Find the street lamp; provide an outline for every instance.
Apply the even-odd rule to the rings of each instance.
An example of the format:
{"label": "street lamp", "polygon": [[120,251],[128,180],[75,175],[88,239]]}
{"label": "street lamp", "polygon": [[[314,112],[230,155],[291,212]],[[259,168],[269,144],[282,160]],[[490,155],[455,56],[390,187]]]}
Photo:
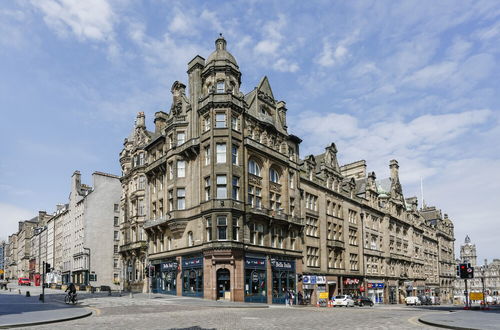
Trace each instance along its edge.
{"label": "street lamp", "polygon": [[91,249],[89,248],[85,248],[85,247],[82,249],[87,250],[88,250],[88,263],[87,280],[87,285],[90,285],[90,273],[91,267],[90,269],[91,261]]}

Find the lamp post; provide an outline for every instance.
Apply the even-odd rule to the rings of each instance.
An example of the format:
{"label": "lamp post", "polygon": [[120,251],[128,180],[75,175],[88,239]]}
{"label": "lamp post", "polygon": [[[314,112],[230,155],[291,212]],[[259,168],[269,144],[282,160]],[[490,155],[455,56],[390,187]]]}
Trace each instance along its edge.
{"label": "lamp post", "polygon": [[483,308],[486,309],[485,291],[485,283],[484,281],[485,277],[486,267],[487,266],[483,265],[480,267],[481,277],[482,284],[483,302]]}
{"label": "lamp post", "polygon": [[90,285],[90,280],[91,264],[91,249],[89,248],[85,248],[85,247],[82,249],[87,250],[88,250],[88,264],[87,281],[87,285]]}

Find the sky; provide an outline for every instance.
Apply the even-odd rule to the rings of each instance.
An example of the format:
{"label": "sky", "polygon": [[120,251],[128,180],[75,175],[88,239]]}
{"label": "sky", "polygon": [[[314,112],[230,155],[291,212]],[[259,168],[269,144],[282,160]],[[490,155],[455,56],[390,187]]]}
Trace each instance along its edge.
{"label": "sky", "polygon": [[139,111],[144,111],[150,129],[155,111],[168,111],[171,104],[170,87],[175,80],[187,83],[187,63],[198,54],[207,58],[219,33],[223,33],[229,50],[236,58],[242,74],[242,92],[252,91],[264,74],[269,78],[275,98],[287,102],[289,132],[302,138],[301,157],[320,153],[332,142],[336,142],[341,165],[363,159],[378,178],[389,177],[389,160],[398,159],[405,197],[417,196],[421,202],[421,181],[425,203],[439,208],[455,222],[456,252],[468,233],[478,248],[478,260],[499,258],[500,221],[497,209],[500,205],[500,3],[496,1],[249,1],[24,0],[26,1],[0,1],[0,240],[16,231],[18,221],[35,217],[39,210],[54,211],[56,204],[68,202],[71,173],[80,169],[84,183],[91,184],[91,175],[95,170],[120,175],[119,153]]}

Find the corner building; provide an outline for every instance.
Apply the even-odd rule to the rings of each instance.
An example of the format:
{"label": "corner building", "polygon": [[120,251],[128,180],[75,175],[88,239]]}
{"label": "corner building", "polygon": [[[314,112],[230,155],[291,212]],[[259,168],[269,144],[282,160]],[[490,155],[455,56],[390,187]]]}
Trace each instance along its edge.
{"label": "corner building", "polygon": [[[160,111],[155,114],[155,127],[143,149],[146,154],[143,172],[147,179],[146,198],[146,218],[142,225],[147,235],[147,260],[154,268],[154,276],[150,278],[153,292],[250,302],[283,303],[286,290],[300,290],[308,302],[315,303],[323,291],[331,295],[344,293],[358,294],[370,289],[376,302],[388,302],[388,280],[394,280],[394,302],[405,295],[399,269],[421,269],[412,260],[414,252],[408,242],[414,220],[406,215],[419,212],[402,197],[396,161],[391,162],[391,178],[384,192],[374,173],[367,175],[364,161],[342,166],[338,165],[336,145],[330,144],[321,155],[299,158],[300,139],[287,131],[285,102],[276,100],[267,78],[262,78],[257,87],[245,95],[240,91],[241,73],[235,59],[226,49],[226,42],[222,36],[215,41],[216,50],[206,59],[196,56],[188,65],[189,96],[183,83],[176,81],[172,86],[173,101],[169,113]],[[394,256],[389,251],[390,240],[388,229],[401,232],[404,228],[406,255]],[[423,274],[418,277],[405,272],[405,280],[412,288],[416,279],[425,282]],[[391,222],[391,216],[405,222],[405,226]],[[432,227],[419,215],[419,225]],[[398,251],[402,253],[403,240],[398,239]],[[296,280],[296,274],[304,275],[303,283]],[[371,282],[366,281],[369,268]],[[397,266],[398,272],[389,270]]]}

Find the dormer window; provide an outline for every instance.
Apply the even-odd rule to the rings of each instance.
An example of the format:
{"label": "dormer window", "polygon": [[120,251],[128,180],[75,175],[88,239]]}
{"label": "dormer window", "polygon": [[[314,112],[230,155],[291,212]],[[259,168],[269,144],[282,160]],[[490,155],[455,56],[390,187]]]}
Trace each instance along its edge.
{"label": "dormer window", "polygon": [[216,93],[224,93],[225,91],[225,85],[224,81],[217,81],[216,88]]}

